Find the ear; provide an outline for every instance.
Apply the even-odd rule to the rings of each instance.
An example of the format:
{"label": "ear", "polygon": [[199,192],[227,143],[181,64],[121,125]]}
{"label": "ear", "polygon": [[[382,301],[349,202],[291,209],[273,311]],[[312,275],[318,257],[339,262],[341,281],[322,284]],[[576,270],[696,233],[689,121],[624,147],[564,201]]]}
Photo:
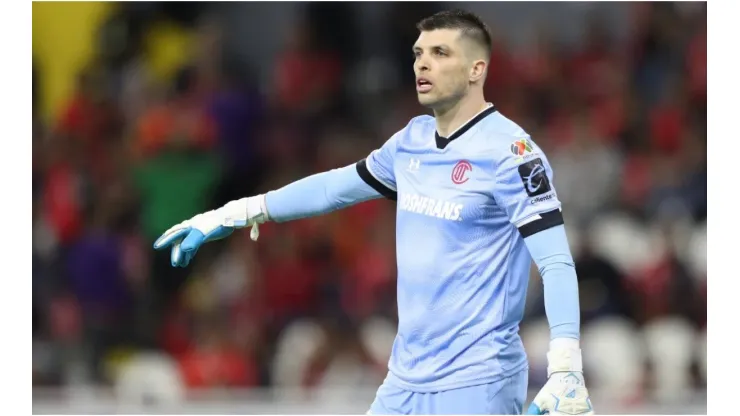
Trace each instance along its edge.
{"label": "ear", "polygon": [[469,80],[472,84],[483,80],[485,76],[487,67],[487,61],[480,59],[473,61],[470,69],[469,76]]}

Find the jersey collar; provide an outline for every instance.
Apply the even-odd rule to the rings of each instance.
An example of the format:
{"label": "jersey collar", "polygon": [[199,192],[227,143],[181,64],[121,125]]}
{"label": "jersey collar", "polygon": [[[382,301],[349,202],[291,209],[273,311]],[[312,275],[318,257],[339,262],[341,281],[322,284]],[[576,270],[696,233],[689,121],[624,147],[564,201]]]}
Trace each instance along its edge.
{"label": "jersey collar", "polygon": [[461,136],[462,135],[479,122],[489,115],[497,111],[495,107],[492,103],[488,103],[487,108],[480,112],[471,119],[462,125],[447,138],[440,136],[438,132],[435,129],[435,140],[438,149],[443,149],[453,140]]}

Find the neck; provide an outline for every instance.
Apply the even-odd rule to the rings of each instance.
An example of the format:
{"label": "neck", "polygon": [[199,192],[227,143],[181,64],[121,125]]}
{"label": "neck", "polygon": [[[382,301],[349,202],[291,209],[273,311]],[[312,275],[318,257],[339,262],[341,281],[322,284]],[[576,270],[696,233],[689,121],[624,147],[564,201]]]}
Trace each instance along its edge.
{"label": "neck", "polygon": [[437,133],[443,137],[448,137],[452,133],[487,107],[482,91],[476,91],[470,93],[460,100],[448,107],[444,108],[434,109],[434,114],[436,122]]}

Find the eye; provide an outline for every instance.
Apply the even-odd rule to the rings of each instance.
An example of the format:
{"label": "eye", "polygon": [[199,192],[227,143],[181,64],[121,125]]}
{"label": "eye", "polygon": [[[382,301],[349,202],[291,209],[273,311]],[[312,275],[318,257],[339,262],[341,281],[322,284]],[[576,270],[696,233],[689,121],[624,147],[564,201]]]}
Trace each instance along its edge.
{"label": "eye", "polygon": [[435,52],[436,55],[441,56],[447,56],[447,53],[444,51],[440,49],[436,49]]}

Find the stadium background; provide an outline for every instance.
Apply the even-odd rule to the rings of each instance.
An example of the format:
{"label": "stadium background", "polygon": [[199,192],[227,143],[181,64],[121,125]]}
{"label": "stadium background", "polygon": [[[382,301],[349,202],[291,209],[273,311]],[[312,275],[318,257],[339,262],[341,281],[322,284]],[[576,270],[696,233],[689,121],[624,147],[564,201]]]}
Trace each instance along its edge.
{"label": "stadium background", "polygon": [[[451,5],[480,13],[495,32],[495,46],[486,87],[488,100],[530,132],[551,159],[576,261],[580,289],[585,373],[598,413],[706,413],[706,3],[53,3],[33,3],[33,413],[148,411],[231,413],[365,413],[383,376],[395,325],[394,203],[382,199],[322,217],[263,227],[259,243],[250,242],[247,231],[203,248],[189,269],[171,269],[167,255],[151,250],[154,239],[171,224],[234,199],[273,189],[304,176],[360,160],[423,109],[416,103],[410,48],[416,37],[415,21]],[[539,274],[533,267],[526,317],[521,329],[530,359],[530,385],[534,393],[545,380],[547,336]]]}

